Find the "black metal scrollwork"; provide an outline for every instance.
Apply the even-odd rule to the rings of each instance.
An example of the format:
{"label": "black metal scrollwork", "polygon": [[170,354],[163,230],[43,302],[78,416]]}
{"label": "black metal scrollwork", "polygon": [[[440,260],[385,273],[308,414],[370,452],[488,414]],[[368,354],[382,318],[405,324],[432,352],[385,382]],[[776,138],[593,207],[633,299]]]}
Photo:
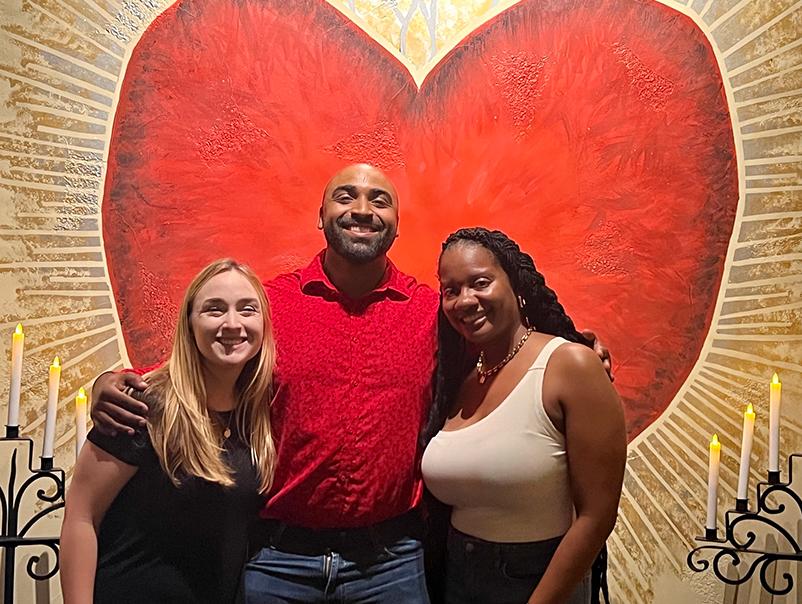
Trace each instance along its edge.
{"label": "black metal scrollwork", "polygon": [[[7,429],[7,436],[0,439],[0,446],[9,446],[13,448],[10,460],[8,484],[4,488],[0,485],[0,517],[2,521],[0,537],[0,547],[5,550],[5,559],[3,600],[5,604],[14,603],[16,562],[16,550],[23,547],[37,547],[45,551],[37,555],[30,556],[26,565],[27,574],[31,579],[39,581],[47,580],[55,576],[59,569],[59,537],[40,537],[28,536],[29,532],[40,520],[64,507],[65,476],[62,470],[52,467],[52,459],[42,459],[42,469],[33,469],[33,441],[28,438],[11,436]],[[22,504],[28,491],[34,489],[36,499],[46,505],[27,518],[22,518]],[[21,443],[27,446],[27,469],[30,473],[18,487],[16,484],[19,470],[24,461],[18,460]],[[47,556],[47,569],[43,571],[37,568],[48,549],[54,556]]]}
{"label": "black metal scrollwork", "polygon": [[[743,584],[752,578],[757,570],[762,587],[772,595],[785,595],[794,588],[794,580],[790,573],[784,571],[778,579],[774,566],[781,561],[802,562],[802,551],[798,538],[781,524],[770,517],[793,512],[797,512],[797,519],[802,519],[802,498],[793,483],[793,468],[795,459],[802,458],[802,454],[792,454],[789,458],[789,479],[787,483],[777,482],[760,482],[757,486],[757,510],[745,512],[730,510],[725,513],[725,539],[697,538],[702,544],[689,552],[687,562],[690,569],[696,572],[702,572],[712,568],[714,574],[722,582],[732,585]],[[759,534],[767,530],[778,540],[778,551],[774,552],[753,547]],[[728,568],[734,569],[735,573],[726,573]],[[768,498],[773,495],[774,503]]]}

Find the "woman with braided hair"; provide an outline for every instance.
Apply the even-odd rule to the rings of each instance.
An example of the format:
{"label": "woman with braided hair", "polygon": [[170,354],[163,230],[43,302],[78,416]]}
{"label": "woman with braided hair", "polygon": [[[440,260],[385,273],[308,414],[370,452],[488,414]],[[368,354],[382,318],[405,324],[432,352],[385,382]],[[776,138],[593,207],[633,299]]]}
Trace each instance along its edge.
{"label": "woman with braided hair", "polygon": [[441,291],[439,331],[440,345],[436,400],[424,438],[430,439],[421,462],[426,485],[437,498],[452,507],[447,550],[446,599],[447,603],[541,604],[590,603],[589,570],[615,523],[626,457],[626,437],[621,404],[597,355],[577,330],[530,257],[502,232],[472,227],[454,232],[444,243],[438,266]]}

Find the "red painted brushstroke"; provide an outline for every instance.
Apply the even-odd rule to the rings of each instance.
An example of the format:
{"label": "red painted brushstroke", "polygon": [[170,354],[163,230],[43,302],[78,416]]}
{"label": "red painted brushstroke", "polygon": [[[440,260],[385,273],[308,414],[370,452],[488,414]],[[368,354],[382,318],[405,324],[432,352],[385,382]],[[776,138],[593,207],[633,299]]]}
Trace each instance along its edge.
{"label": "red painted brushstroke", "polygon": [[433,284],[439,243],[459,226],[480,225],[504,229],[530,251],[578,325],[595,327],[613,350],[618,368],[616,385],[624,398],[631,437],[652,422],[672,399],[697,358],[711,319],[737,203],[736,163],[730,119],[714,55],[699,29],[687,18],[656,2],[623,0],[534,0],[521,2],[472,33],[432,70],[419,90],[400,63],[323,0],[185,0],[171,7],[152,24],[134,51],[127,69],[112,136],[103,209],[104,237],[112,281],[132,362],[140,366],[164,358],[176,306],[189,279],[206,262],[226,254],[248,262],[265,278],[303,263],[324,244],[315,227],[321,192],[327,177],[346,162],[366,160],[384,167],[398,184],[402,198],[401,235],[391,255],[402,268]]}

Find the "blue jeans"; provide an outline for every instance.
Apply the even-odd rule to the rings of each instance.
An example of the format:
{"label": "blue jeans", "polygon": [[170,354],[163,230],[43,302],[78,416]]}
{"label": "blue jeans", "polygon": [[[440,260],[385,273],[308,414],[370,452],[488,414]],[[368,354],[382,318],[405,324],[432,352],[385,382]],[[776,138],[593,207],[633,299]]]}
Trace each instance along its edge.
{"label": "blue jeans", "polygon": [[[510,543],[498,543],[486,541],[464,534],[451,527],[448,538],[448,556],[446,576],[446,604],[525,604],[538,584],[560,542],[562,537],[538,542]],[[590,600],[590,577],[588,574],[565,604],[588,604]]]}
{"label": "blue jeans", "polygon": [[333,551],[319,557],[285,552],[273,547],[265,547],[246,565],[244,583],[246,604],[294,604],[321,603],[356,604],[429,604],[423,569],[423,550],[420,540],[405,537],[377,551],[368,544],[353,548],[346,555]]}

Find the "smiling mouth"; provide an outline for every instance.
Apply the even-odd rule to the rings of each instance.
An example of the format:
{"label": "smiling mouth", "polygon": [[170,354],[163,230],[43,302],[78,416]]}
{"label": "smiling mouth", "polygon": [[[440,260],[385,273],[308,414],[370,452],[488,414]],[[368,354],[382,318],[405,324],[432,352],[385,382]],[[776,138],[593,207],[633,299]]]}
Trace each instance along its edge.
{"label": "smiling mouth", "polygon": [[379,229],[376,228],[371,225],[365,225],[353,224],[342,228],[344,230],[354,234],[363,235],[368,235],[378,233]]}
{"label": "smiling mouth", "polygon": [[235,338],[218,338],[215,340],[226,348],[233,347],[246,342],[248,338],[239,337]]}
{"label": "smiling mouth", "polygon": [[460,323],[466,327],[474,330],[479,328],[485,323],[487,319],[486,315],[482,314],[480,315],[476,315],[465,317],[460,319]]}

